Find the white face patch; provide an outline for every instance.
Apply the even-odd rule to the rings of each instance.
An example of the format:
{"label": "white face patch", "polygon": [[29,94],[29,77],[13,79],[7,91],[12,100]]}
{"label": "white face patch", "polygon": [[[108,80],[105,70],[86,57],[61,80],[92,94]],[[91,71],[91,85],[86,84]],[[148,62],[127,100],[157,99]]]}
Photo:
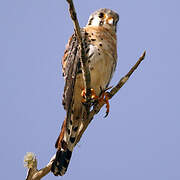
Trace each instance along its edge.
{"label": "white face patch", "polygon": [[94,19],[92,21],[92,25],[95,26],[99,26],[100,20],[98,17],[94,17]]}
{"label": "white face patch", "polygon": [[113,18],[110,18],[106,21],[108,21],[108,24],[112,25],[113,23]]}

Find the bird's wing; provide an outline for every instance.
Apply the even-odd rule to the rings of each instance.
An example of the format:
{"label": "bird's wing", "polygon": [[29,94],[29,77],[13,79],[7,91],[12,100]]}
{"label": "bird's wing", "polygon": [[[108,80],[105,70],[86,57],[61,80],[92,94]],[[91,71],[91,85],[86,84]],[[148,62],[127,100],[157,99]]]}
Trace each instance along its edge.
{"label": "bird's wing", "polygon": [[[76,78],[77,73],[81,71],[81,65],[80,60],[81,54],[79,45],[78,40],[75,34],[73,34],[69,40],[63,57],[62,59],[62,63],[63,75],[65,79],[65,83],[63,97],[62,103],[67,113],[66,118],[66,128],[69,128],[70,124],[70,119],[71,113],[73,97],[74,93],[74,89]],[[81,33],[83,40],[85,37],[85,32],[82,28]]]}

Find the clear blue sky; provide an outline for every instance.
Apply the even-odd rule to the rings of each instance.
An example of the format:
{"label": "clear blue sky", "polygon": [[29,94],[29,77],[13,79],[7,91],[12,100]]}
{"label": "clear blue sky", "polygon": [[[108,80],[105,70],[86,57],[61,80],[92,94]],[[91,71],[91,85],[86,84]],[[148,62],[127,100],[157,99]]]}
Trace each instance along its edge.
{"label": "clear blue sky", "polygon": [[[110,8],[118,12],[120,16],[117,33],[118,39],[118,62],[117,69],[111,84],[114,85],[127,72],[144,50],[147,50],[147,55],[145,60],[136,71],[133,76],[114,98],[110,101],[111,107],[109,116],[104,120],[105,108],[99,113],[89,127],[75,150],[67,173],[62,179],[67,180],[84,179],[88,180],[97,179],[107,180],[111,179],[134,180],[180,180],[180,174],[180,80],[179,69],[180,63],[180,0],[110,0],[74,0],[81,26],[86,25],[89,15],[94,11],[103,7]],[[37,156],[39,169],[44,166],[55,152],[54,145],[65,115],[61,103],[64,81],[61,75],[61,60],[67,40],[73,32],[72,22],[68,13],[68,6],[65,0],[0,0],[0,7],[0,117],[1,121],[0,132],[1,148],[0,179],[25,179],[26,170],[23,166],[23,158],[27,151],[34,152]],[[50,174],[43,179],[53,180],[57,178]]]}

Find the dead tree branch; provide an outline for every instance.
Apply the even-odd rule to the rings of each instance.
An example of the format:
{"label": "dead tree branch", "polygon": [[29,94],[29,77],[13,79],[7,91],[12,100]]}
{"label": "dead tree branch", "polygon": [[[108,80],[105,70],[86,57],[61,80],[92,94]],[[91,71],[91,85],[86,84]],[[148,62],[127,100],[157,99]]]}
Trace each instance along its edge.
{"label": "dead tree branch", "polygon": [[[85,53],[84,46],[81,34],[80,27],[78,22],[76,13],[73,2],[72,0],[65,0],[68,2],[70,15],[74,24],[75,32],[78,39],[79,44],[81,51],[81,62],[83,74],[84,81],[85,83],[86,95],[87,107],[86,111],[87,117],[84,122],[83,127],[79,134],[77,138],[76,143],[77,144],[81,138],[82,135],[87,128],[89,124],[92,120],[93,119],[95,114],[99,114],[98,113],[104,105],[105,103],[102,101],[93,106],[93,108],[90,112],[91,101],[90,103],[91,97],[91,79],[90,74],[89,67],[87,63],[87,58]],[[37,168],[37,160],[34,154],[32,153],[27,153],[27,154],[24,159],[25,165],[28,169],[26,180],[39,180],[48,174],[50,171],[53,160],[54,162],[55,155],[53,156],[47,165],[43,168],[39,170]],[[109,99],[111,99],[120,89],[127,81],[143,60],[145,57],[146,52],[144,50],[144,52],[137,62],[123,78],[121,78],[117,85],[113,88],[111,90],[109,93]]]}
{"label": "dead tree branch", "polygon": [[[117,85],[113,88],[112,89],[109,93],[109,99],[111,99],[121,88],[127,81],[135,70],[136,70],[140,63],[144,60],[146,52],[145,50],[144,52],[141,57],[140,57],[136,63],[125,76],[121,78]],[[92,120],[93,119],[95,114],[97,114],[104,105],[105,104],[104,101],[102,101],[100,102],[94,106],[92,110],[90,112],[88,119],[85,121],[84,122],[82,130],[80,132],[76,141],[76,145],[78,143],[81,138],[82,135],[87,128],[89,124]]]}
{"label": "dead tree branch", "polygon": [[78,21],[76,12],[74,7],[73,0],[67,0],[67,1],[69,5],[69,9],[70,15],[72,19],[74,25],[75,33],[77,37],[81,52],[81,58],[80,58],[82,69],[83,76],[85,84],[86,96],[86,117],[88,116],[91,104],[90,99],[91,101],[91,78],[89,68],[89,66],[87,62],[87,57],[85,52],[84,45],[81,34],[79,23]]}
{"label": "dead tree branch", "polygon": [[43,168],[39,170],[37,168],[37,160],[35,155],[34,154],[34,153],[29,152],[29,154],[28,152],[24,158],[25,167],[29,168],[28,169],[26,180],[39,180],[43,177],[45,176],[50,172],[52,164],[55,158],[55,155],[53,156],[47,165]]}

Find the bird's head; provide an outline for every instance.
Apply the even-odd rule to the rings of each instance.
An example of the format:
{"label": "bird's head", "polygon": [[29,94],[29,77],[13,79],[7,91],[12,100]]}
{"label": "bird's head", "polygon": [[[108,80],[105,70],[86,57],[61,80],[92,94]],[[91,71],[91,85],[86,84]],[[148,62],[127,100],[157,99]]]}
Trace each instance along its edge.
{"label": "bird's head", "polygon": [[90,26],[101,26],[111,30],[114,30],[116,32],[117,23],[119,19],[119,15],[115,12],[109,9],[103,8],[104,9],[100,9],[91,14],[89,18],[88,23],[87,25]]}

